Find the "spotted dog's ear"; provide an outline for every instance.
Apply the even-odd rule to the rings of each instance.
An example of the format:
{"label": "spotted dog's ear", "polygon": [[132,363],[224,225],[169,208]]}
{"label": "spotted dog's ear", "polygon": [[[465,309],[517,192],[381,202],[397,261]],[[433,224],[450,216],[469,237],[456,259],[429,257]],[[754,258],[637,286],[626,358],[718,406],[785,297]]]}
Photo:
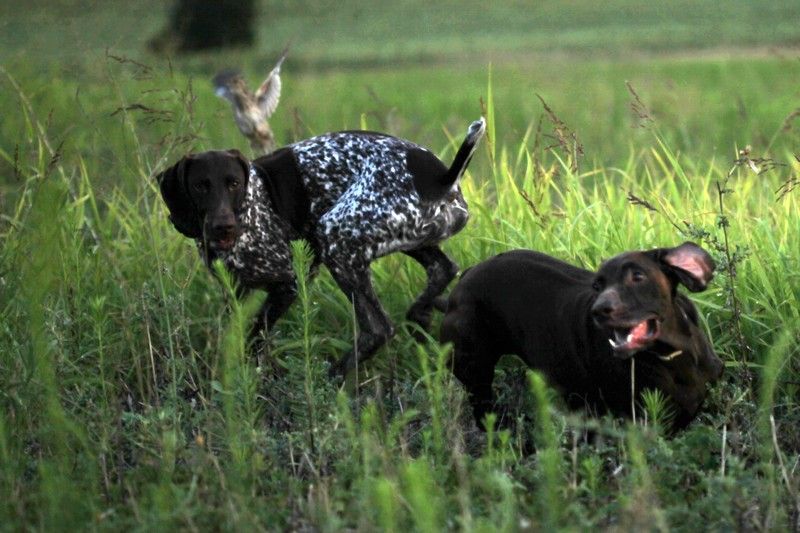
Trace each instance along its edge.
{"label": "spotted dog's ear", "polygon": [[262,180],[273,208],[280,217],[287,222],[298,234],[302,234],[310,220],[310,203],[308,194],[303,182],[296,157],[291,148],[283,147],[268,155],[257,158],[252,162],[257,178]]}
{"label": "spotted dog's ear", "polygon": [[699,246],[691,242],[686,242],[677,247],[656,249],[646,253],[660,264],[661,268],[669,275],[685,286],[692,292],[699,292],[705,290],[713,277],[715,263],[709,254]]}
{"label": "spotted dog's ear", "polygon": [[156,176],[160,189],[161,194],[170,212],[169,219],[178,231],[188,237],[198,239],[202,237],[202,229],[199,215],[190,197],[186,184],[186,177],[191,160],[191,156],[185,156],[175,164]]}
{"label": "spotted dog's ear", "polygon": [[242,166],[246,180],[249,180],[250,162],[239,150],[234,148],[234,149],[225,150],[228,154],[236,158],[237,160]]}

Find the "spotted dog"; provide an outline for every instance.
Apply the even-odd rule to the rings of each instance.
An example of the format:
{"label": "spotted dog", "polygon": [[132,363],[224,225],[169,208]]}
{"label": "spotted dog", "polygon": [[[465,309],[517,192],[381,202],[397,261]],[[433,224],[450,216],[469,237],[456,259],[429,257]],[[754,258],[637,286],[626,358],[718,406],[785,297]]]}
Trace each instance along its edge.
{"label": "spotted dog", "polygon": [[697,413],[706,395],[706,385],[719,379],[724,367],[700,326],[696,308],[688,298],[677,291],[679,283],[694,292],[705,290],[713,274],[714,264],[710,256],[698,246],[687,242],[678,247],[622,253],[604,262],[595,273],[530,250],[517,250],[500,254],[468,269],[450,294],[442,327],[442,340],[454,342],[453,371],[467,389],[477,424],[482,424],[485,413],[493,409],[492,383],[495,365],[503,354],[517,354],[527,365],[542,372],[573,408],[588,407],[593,411],[629,415],[631,407],[631,358],[635,358],[635,399],[638,403],[642,389],[659,389],[674,404],[674,428],[686,426]]}
{"label": "spotted dog", "polygon": [[208,264],[219,258],[244,289],[265,289],[269,294],[251,334],[256,337],[276,322],[296,298],[296,284],[289,241],[304,238],[314,250],[314,268],[321,262],[326,265],[336,282],[354,305],[359,331],[354,348],[332,367],[332,373],[346,374],[358,361],[368,359],[394,334],[394,328],[373,291],[369,266],[374,259],[399,251],[415,259],[425,268],[429,283],[408,311],[407,318],[428,329],[435,301],[457,273],[457,266],[439,249],[439,243],[461,230],[468,220],[468,209],[458,183],[486,129],[483,118],[471,124],[450,168],[445,166],[432,152],[409,141],[380,133],[356,131],[331,133],[298,142],[250,162],[237,151],[212,151],[186,156],[158,176],[161,194],[170,212],[170,220],[179,232],[196,240],[201,255]]}

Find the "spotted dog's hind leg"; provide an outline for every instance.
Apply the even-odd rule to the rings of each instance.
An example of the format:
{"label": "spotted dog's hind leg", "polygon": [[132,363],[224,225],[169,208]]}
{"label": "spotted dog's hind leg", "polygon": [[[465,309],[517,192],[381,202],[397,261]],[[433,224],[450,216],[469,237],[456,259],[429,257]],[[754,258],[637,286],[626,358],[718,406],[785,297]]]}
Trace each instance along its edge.
{"label": "spotted dog's hind leg", "polygon": [[[407,319],[419,325],[424,330],[428,332],[437,297],[441,295],[458,272],[458,267],[437,245],[402,252],[414,259],[425,268],[428,279],[428,284],[409,309],[406,315]],[[421,332],[415,330],[413,334],[418,342],[424,341],[425,337]]]}
{"label": "spotted dog's hind leg", "polygon": [[343,377],[355,367],[357,363],[365,361],[369,358],[394,335],[394,327],[379,302],[373,288],[368,263],[357,269],[349,269],[329,268],[334,279],[353,304],[358,325],[358,335],[354,347],[330,368],[330,375]]}

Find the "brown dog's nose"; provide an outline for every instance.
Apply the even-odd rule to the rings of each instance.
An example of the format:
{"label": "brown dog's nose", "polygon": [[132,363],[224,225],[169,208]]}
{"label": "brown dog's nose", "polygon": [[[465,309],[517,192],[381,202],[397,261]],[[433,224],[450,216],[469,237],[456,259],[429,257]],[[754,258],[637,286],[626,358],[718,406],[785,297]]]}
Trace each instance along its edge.
{"label": "brown dog's nose", "polygon": [[607,319],[620,310],[622,303],[616,290],[612,289],[607,289],[601,293],[591,308],[591,312],[596,321],[600,321]]}

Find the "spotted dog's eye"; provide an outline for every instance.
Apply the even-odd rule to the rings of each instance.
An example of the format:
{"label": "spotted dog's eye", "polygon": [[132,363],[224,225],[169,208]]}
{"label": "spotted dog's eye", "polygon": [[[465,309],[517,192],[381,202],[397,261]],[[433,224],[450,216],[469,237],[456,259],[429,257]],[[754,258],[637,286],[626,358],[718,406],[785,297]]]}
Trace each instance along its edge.
{"label": "spotted dog's eye", "polygon": [[645,273],[639,270],[633,270],[631,273],[631,279],[634,283],[638,283],[643,281],[647,278],[646,277]]}
{"label": "spotted dog's eye", "polygon": [[604,282],[602,278],[598,278],[593,281],[592,285],[592,289],[596,292],[601,292],[603,288],[604,284]]}
{"label": "spotted dog's eye", "polygon": [[233,178],[228,180],[228,188],[229,190],[233,190],[239,187],[240,183],[239,179]]}

